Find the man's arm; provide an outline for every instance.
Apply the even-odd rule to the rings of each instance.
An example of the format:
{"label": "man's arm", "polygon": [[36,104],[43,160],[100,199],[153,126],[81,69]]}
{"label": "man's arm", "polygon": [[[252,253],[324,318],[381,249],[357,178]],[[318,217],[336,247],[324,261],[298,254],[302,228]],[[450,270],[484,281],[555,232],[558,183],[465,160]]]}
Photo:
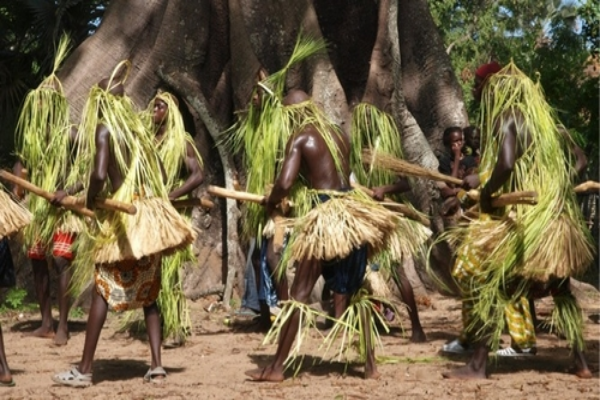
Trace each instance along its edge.
{"label": "man's arm", "polygon": [[405,192],[411,189],[410,185],[408,181],[405,177],[399,177],[396,182],[390,185],[386,185],[372,188],[373,194],[373,198],[379,201],[382,201],[384,197],[388,194],[396,194]]}
{"label": "man's arm", "polygon": [[198,187],[203,182],[204,178],[203,172],[199,161],[191,144],[187,142],[186,151],[185,164],[188,172],[188,176],[184,183],[181,186],[169,193],[169,199],[174,200],[189,193]]}
{"label": "man's arm", "polygon": [[[17,159],[13,166],[13,174],[18,177],[25,178],[24,170],[25,170],[24,166],[21,159]],[[15,197],[20,200],[25,196],[24,190],[16,184],[12,184],[12,192]]]}
{"label": "man's arm", "polygon": [[104,125],[101,125],[97,128],[95,138],[96,152],[94,156],[94,168],[90,176],[89,188],[88,189],[86,201],[86,207],[93,209],[94,207],[94,201],[96,197],[102,189],[107,178],[109,159],[109,146],[110,136],[108,130]]}
{"label": "man's arm", "polygon": [[492,211],[491,202],[491,195],[499,189],[510,177],[514,169],[517,156],[516,154],[517,138],[516,125],[514,119],[511,118],[510,122],[503,127],[503,140],[500,146],[498,157],[490,178],[480,192],[480,204],[482,211],[488,213]]}
{"label": "man's arm", "polygon": [[302,153],[301,148],[303,139],[300,135],[290,138],[286,146],[286,155],[283,161],[281,172],[276,180],[271,192],[265,202],[268,216],[274,209],[288,194],[293,184],[299,175],[302,158]]}

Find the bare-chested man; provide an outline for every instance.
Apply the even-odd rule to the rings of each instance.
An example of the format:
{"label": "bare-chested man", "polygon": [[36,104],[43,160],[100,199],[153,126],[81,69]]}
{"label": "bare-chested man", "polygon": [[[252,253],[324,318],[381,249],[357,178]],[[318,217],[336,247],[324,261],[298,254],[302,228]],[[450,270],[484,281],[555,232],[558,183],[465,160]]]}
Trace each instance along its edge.
{"label": "bare-chested man", "polygon": [[[309,125],[289,139],[281,171],[270,194],[266,200],[267,214],[271,214],[279,203],[287,196],[296,180],[301,176],[306,180],[308,187],[315,190],[334,191],[344,191],[349,189],[349,160],[350,142],[347,136],[320,132],[313,125]],[[275,359],[268,367],[247,371],[246,375],[256,381],[284,381],[284,364],[298,331],[299,319],[299,310],[296,310],[282,328]],[[300,261],[291,287],[290,296],[294,300],[306,303],[317,280],[321,274],[325,274],[327,268],[342,268],[340,267],[325,267],[320,259],[308,258]],[[365,266],[353,265],[348,264],[347,275],[355,275],[355,281],[344,282],[350,291],[344,291],[330,286],[334,294],[335,313],[338,318],[348,306],[350,297],[360,286],[364,277]],[[376,378],[378,374],[371,344],[367,342],[367,356],[365,368],[365,378]],[[302,90],[291,90],[283,100],[285,106],[307,102],[311,98]],[[322,135],[331,135],[338,152],[342,170],[339,171],[334,158]],[[366,334],[366,339],[370,341],[370,330]],[[335,269],[326,273],[335,274]],[[371,324],[365,324],[368,328]]]}

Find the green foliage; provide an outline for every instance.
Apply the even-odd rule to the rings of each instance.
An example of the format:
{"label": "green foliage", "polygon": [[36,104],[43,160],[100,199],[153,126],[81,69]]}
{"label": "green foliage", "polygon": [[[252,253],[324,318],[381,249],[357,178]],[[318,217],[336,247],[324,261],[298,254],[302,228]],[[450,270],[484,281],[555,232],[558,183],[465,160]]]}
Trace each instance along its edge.
{"label": "green foliage", "polygon": [[69,313],[69,318],[74,319],[79,319],[83,318],[86,314],[84,310],[80,307],[74,307],[76,308],[72,308]]}
{"label": "green foliage", "polygon": [[504,0],[498,1],[484,0],[475,2],[459,0],[429,0],[430,10],[442,36],[464,93],[472,123],[476,121],[478,107],[470,94],[476,67],[493,59],[506,66],[512,59],[518,67],[534,80],[539,78],[549,103],[558,111],[559,117],[574,136],[581,136],[581,144],[588,154],[591,164],[598,163],[598,84],[598,77],[588,74],[592,54],[598,56],[600,7],[596,1],[564,2],[557,0],[546,0],[535,2],[524,0]]}
{"label": "green foliage", "polygon": [[34,310],[36,306],[30,303],[26,303],[27,292],[24,288],[13,287],[8,290],[5,297],[2,305],[0,308],[0,312],[15,311],[29,311]]}
{"label": "green foliage", "polygon": [[23,0],[19,1],[4,1],[0,6],[0,55],[0,141],[2,145],[0,149],[0,166],[4,166],[12,162],[10,157],[14,144],[13,135],[19,110],[25,96],[30,89],[37,87],[44,77],[52,71],[57,44],[61,35],[66,32],[72,40],[74,48],[95,31],[109,0]]}

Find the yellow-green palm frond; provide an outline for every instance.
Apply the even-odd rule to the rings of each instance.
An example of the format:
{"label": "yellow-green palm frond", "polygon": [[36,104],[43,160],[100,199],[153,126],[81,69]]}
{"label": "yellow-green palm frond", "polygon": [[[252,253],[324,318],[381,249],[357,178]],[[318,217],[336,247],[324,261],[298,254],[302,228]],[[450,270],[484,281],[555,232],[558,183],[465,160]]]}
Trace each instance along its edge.
{"label": "yellow-green palm frond", "polygon": [[364,148],[371,149],[373,153],[378,152],[382,152],[390,155],[396,158],[402,159],[402,149],[399,131],[393,117],[389,114],[368,103],[360,103],[354,107],[352,114],[352,148],[350,161],[351,169],[355,174],[359,183],[369,186],[378,186],[388,184],[396,179],[395,174],[383,169],[375,169],[368,167],[363,163],[362,152]]}
{"label": "yellow-green palm frond", "polygon": [[327,44],[322,38],[317,38],[300,31],[296,40],[294,48],[288,61],[284,67],[266,78],[265,83],[274,93],[280,97],[282,96],[285,86],[287,75],[290,69],[296,65],[317,54],[326,52]]}
{"label": "yellow-green palm frond", "polygon": [[366,290],[360,289],[357,293],[352,296],[348,307],[339,320],[335,320],[335,324],[325,339],[323,346],[327,354],[334,344],[338,340],[336,356],[338,360],[345,359],[347,362],[351,360],[351,352],[354,348],[359,356],[359,362],[365,362],[367,358],[368,344],[371,346],[370,350],[374,351],[376,347],[383,351],[383,347],[378,330],[380,326],[387,333],[389,333],[389,327],[387,322],[380,311],[380,307],[384,305],[388,306],[393,309],[397,314],[397,308],[386,299],[380,297],[369,295]]}
{"label": "yellow-green palm frond", "polygon": [[[269,76],[255,88],[251,98],[260,98],[260,104],[256,105],[251,102],[247,111],[239,114],[238,121],[230,128],[221,135],[221,142],[235,154],[242,154],[242,158],[247,174],[246,191],[259,194],[265,194],[268,186],[272,184],[278,173],[284,154],[285,146],[292,133],[296,132],[304,126],[298,120],[298,115],[294,112],[295,108],[283,107],[282,101],[287,73],[293,67],[313,56],[326,50],[326,44],[324,40],[315,38],[300,32],[289,60],[283,68]],[[265,221],[264,207],[257,204],[248,204],[243,208],[244,235],[248,237],[254,236],[260,237]]]}
{"label": "yellow-green palm frond", "polygon": [[[295,313],[299,314],[299,320],[295,343],[292,347],[284,363],[286,369],[290,369],[296,362],[295,374],[297,374],[302,364],[302,357],[300,351],[306,337],[311,330],[322,336],[320,332],[316,327],[316,322],[318,317],[329,318],[326,314],[318,311],[306,304],[292,300],[282,302],[282,308],[268,333],[264,337],[263,344],[274,343],[279,337],[285,324],[292,318]],[[297,362],[300,356],[299,362]]]}

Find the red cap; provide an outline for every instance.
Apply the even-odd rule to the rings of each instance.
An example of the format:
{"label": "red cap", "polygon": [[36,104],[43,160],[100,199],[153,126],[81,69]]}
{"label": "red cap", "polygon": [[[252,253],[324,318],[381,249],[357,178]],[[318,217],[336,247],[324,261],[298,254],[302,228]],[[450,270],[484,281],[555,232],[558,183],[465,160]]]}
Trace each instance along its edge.
{"label": "red cap", "polygon": [[496,61],[490,63],[482,65],[476,70],[475,75],[482,80],[486,80],[488,76],[493,74],[496,73],[502,69],[502,68]]}

